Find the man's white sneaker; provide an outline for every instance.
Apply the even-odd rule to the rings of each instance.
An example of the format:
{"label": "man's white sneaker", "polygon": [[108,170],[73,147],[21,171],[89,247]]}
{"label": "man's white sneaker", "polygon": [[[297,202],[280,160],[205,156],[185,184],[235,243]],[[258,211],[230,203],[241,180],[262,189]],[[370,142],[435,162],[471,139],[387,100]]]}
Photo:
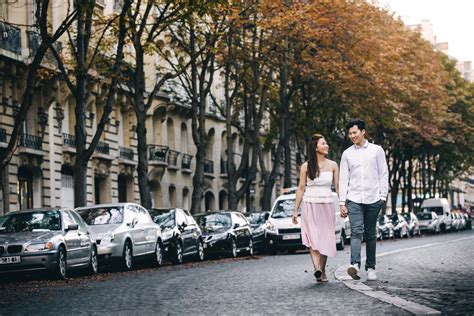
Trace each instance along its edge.
{"label": "man's white sneaker", "polygon": [[353,264],[348,267],[347,272],[354,280],[360,280],[359,272],[359,268],[357,264]]}
{"label": "man's white sneaker", "polygon": [[367,272],[367,280],[369,281],[373,281],[377,280],[377,276],[375,270],[376,269],[369,268]]}

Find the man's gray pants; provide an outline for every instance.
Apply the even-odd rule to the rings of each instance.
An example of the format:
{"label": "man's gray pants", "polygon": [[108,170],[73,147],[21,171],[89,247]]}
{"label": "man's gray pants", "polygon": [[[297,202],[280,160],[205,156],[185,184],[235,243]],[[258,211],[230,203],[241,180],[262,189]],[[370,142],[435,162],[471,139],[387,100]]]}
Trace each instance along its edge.
{"label": "man's gray pants", "polygon": [[371,204],[365,204],[348,201],[347,206],[349,215],[349,219],[351,227],[351,264],[357,264],[360,268],[361,260],[361,242],[363,237],[366,243],[366,258],[365,269],[371,268],[375,269],[376,259],[376,228],[377,218],[382,205],[382,200]]}

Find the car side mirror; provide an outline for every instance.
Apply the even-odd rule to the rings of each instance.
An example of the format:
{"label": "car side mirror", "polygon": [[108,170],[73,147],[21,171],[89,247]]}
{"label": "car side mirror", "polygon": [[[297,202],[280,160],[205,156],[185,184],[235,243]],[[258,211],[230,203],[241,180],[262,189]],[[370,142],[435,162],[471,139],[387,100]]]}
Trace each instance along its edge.
{"label": "car side mirror", "polygon": [[269,218],[270,214],[271,213],[267,212],[264,214],[264,218],[266,222]]}
{"label": "car side mirror", "polygon": [[67,227],[67,231],[78,230],[78,224],[69,224]]}
{"label": "car side mirror", "polygon": [[181,230],[184,230],[188,225],[184,222],[179,226],[180,231]]}
{"label": "car side mirror", "polygon": [[240,227],[240,224],[239,223],[235,223],[234,225],[234,229],[235,229]]}

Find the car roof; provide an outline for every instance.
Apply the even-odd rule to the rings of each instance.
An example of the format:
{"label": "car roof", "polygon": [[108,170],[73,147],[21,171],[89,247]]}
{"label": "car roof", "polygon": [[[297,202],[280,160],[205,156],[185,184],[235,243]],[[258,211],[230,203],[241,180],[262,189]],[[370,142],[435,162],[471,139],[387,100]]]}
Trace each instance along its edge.
{"label": "car roof", "polygon": [[138,204],[130,202],[121,202],[123,203],[118,203],[102,204],[98,204],[87,206],[80,207],[76,208],[76,210],[83,209],[92,209],[99,208],[118,207],[123,207],[129,205],[139,206]]}

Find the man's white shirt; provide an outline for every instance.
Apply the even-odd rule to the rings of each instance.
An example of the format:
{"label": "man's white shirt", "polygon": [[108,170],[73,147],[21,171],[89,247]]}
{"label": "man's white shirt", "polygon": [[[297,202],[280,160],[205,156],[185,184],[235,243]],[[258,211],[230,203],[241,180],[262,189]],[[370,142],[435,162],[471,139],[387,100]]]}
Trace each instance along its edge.
{"label": "man's white shirt", "polygon": [[369,143],[366,139],[365,144],[361,147],[353,145],[344,151],[341,160],[340,169],[339,190],[340,204],[343,205],[349,200],[356,203],[371,204],[381,200],[386,200],[388,192],[388,170],[384,151],[381,146]]}

